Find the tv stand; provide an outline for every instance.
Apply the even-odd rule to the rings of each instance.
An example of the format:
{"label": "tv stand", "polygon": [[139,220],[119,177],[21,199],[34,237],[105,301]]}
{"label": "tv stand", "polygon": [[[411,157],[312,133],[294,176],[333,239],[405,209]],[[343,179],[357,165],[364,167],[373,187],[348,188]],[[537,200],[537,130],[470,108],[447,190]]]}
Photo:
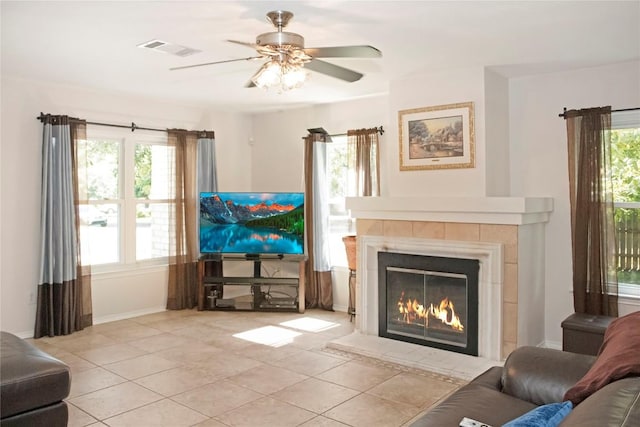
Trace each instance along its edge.
{"label": "tv stand", "polygon": [[[301,313],[305,312],[305,273],[306,257],[302,256],[267,255],[251,254],[233,256],[214,254],[207,254],[200,257],[198,261],[198,310],[204,310],[297,311]],[[263,277],[261,273],[263,261],[298,262],[298,277]],[[224,263],[228,261],[245,261],[253,262],[253,276],[224,276]],[[242,286],[249,286],[251,290],[251,298],[224,298],[224,289],[225,285]],[[263,286],[270,286],[289,287],[296,294],[282,296],[278,294],[274,297],[268,292],[263,292]],[[214,263],[213,268],[217,273],[210,274],[207,267],[208,263]]]}

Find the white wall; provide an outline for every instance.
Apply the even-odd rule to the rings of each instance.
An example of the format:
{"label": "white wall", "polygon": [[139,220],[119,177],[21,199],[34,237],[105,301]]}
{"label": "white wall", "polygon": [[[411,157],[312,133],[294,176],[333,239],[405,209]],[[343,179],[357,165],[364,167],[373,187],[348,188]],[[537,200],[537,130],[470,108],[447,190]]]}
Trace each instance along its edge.
{"label": "white wall", "polygon": [[[635,61],[599,67],[511,79],[509,87],[510,120],[511,196],[549,196],[554,198],[554,211],[546,227],[545,282],[545,335],[547,343],[558,346],[561,342],[561,321],[573,311],[571,289],[572,271],[566,137],[565,121],[557,115],[566,107],[570,109],[610,105],[615,109],[640,107],[640,62]],[[639,308],[623,304],[620,310],[622,314]]]}
{"label": "white wall", "polygon": [[[391,123],[387,139],[390,143],[381,147],[381,156],[386,160],[382,167],[385,171],[383,191],[384,196],[486,196],[485,139],[485,72],[481,66],[476,68],[456,69],[416,75],[401,81],[392,82],[390,86],[390,119]],[[399,171],[398,112],[402,110],[458,103],[473,102],[475,121],[475,149],[476,155],[475,168],[404,171]]]}
{"label": "white wall", "polygon": [[485,165],[486,175],[485,179],[486,196],[508,196],[510,192],[509,133],[509,83],[508,79],[490,70],[485,70],[485,138],[486,142]]}
{"label": "white wall", "polygon": [[[0,329],[24,335],[32,334],[35,316],[35,299],[39,270],[39,235],[42,125],[36,119],[40,112],[69,115],[95,121],[128,124],[132,122],[144,127],[200,129],[212,129],[216,131],[220,187],[233,186],[239,189],[249,189],[251,180],[250,151],[247,142],[250,132],[250,117],[246,116],[208,111],[206,106],[190,106],[153,99],[142,99],[115,92],[100,92],[3,76],[1,102],[2,131],[0,184],[2,204],[0,216],[1,238],[0,295],[1,302]],[[94,319],[97,321],[161,309],[166,305],[166,271],[157,268],[148,270],[148,274],[126,277],[120,274],[104,275],[95,274],[93,280]]]}
{"label": "white wall", "polygon": [[305,109],[297,109],[253,116],[251,155],[252,179],[251,185],[252,191],[304,191],[303,174],[303,138],[307,133],[308,124],[311,119],[312,111]]}

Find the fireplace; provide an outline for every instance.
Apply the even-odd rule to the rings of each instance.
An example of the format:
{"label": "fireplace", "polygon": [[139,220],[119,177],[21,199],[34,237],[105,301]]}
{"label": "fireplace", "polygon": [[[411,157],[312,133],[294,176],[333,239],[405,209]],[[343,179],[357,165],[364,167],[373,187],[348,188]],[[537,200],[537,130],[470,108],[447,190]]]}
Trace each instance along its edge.
{"label": "fireplace", "polygon": [[[419,353],[439,351],[473,360],[479,358],[497,361],[501,360],[501,354],[503,330],[502,314],[503,260],[503,245],[499,243],[485,242],[469,242],[392,236],[362,235],[358,238],[359,257],[358,272],[358,290],[356,296],[356,333],[396,343],[401,347],[408,345],[417,348]],[[462,353],[455,353],[428,346],[414,344],[411,340],[401,341],[380,336],[380,303],[381,295],[379,281],[379,254],[386,252],[424,257],[475,260],[479,263],[478,277],[477,316],[477,357]],[[446,269],[419,267],[400,265],[399,268],[433,271],[446,271]],[[457,312],[458,308],[454,300],[454,306]]]}
{"label": "fireplace", "polygon": [[[345,201],[352,218],[356,218],[357,241],[356,324],[354,333],[329,343],[330,347],[467,379],[473,378],[488,368],[501,362],[518,346],[543,344],[545,335],[545,228],[553,208],[553,199],[541,197],[441,197],[429,195],[416,197],[350,197]],[[426,256],[479,260],[478,285],[478,309],[477,357],[380,336],[380,297],[378,259],[378,252],[390,252]]]}
{"label": "fireplace", "polygon": [[478,356],[478,283],[479,261],[475,259],[440,257],[382,251],[378,253],[379,336],[470,355]]}

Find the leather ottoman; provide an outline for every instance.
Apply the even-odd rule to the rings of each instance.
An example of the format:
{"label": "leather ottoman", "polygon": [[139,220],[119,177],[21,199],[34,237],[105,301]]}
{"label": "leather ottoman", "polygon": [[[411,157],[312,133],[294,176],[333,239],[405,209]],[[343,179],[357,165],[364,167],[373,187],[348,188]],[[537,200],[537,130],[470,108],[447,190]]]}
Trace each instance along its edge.
{"label": "leather ottoman", "polygon": [[574,313],[565,319],[561,324],[563,331],[563,350],[576,353],[591,355],[597,355],[599,349],[603,342],[605,332],[610,323],[615,319],[615,317],[591,315],[578,313]]}
{"label": "leather ottoman", "polygon": [[8,332],[0,332],[0,403],[1,413],[0,426],[4,427],[25,426],[34,427],[41,426],[54,427],[67,425],[68,417],[67,405],[63,400],[69,395],[71,381],[70,370],[66,364],[51,356],[29,343]]}

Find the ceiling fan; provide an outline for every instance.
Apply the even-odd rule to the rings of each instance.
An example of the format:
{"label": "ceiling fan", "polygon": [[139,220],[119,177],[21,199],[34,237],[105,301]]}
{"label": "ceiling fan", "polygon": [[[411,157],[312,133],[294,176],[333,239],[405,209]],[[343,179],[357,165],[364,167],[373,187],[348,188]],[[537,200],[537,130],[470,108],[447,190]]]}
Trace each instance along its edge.
{"label": "ceiling fan", "polygon": [[365,45],[304,48],[304,38],[299,34],[283,31],[293,16],[292,12],[278,10],[267,13],[268,20],[273,24],[277,31],[258,35],[255,43],[251,43],[233,40],[226,41],[253,48],[258,52],[256,56],[210,62],[170,68],[170,71],[239,61],[256,60],[267,60],[244,87],[267,87],[277,86],[285,90],[300,86],[306,78],[306,69],[334,77],[347,82],[355,82],[362,78],[364,74],[318,59],[319,58],[377,58],[382,56],[381,51],[371,46]]}

